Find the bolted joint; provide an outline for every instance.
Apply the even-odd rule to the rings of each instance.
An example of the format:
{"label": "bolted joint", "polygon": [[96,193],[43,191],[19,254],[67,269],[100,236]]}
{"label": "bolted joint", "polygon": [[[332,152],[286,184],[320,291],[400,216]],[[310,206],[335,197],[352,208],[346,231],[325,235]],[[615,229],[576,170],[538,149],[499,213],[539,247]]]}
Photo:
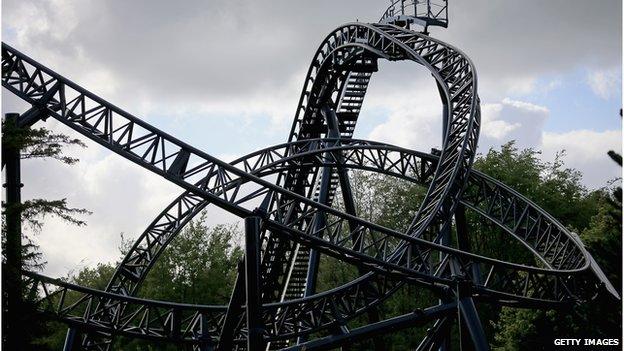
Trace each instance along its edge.
{"label": "bolted joint", "polygon": [[258,217],[263,220],[265,220],[268,218],[268,214],[267,210],[259,207],[257,207],[252,211],[253,215]]}

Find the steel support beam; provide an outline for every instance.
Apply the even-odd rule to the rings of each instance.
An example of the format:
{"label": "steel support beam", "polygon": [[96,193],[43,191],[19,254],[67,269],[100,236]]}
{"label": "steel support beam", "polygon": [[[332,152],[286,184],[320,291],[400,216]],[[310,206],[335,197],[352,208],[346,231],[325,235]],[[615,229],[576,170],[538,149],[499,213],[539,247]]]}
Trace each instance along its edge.
{"label": "steel support beam", "polygon": [[301,351],[328,350],[347,345],[351,345],[355,342],[375,337],[376,336],[399,331],[407,328],[419,326],[432,320],[446,316],[453,312],[457,307],[456,303],[453,302],[448,304],[435,306],[422,310],[418,310],[411,313],[358,328],[352,330],[348,333],[340,335],[334,335],[322,338],[309,342],[284,349],[284,351]]}
{"label": "steel support beam", "polygon": [[40,120],[45,120],[49,117],[49,113],[47,109],[36,106],[34,106],[22,114],[17,122],[18,127],[22,128],[23,127],[30,127],[34,124]]}
{"label": "steel support beam", "polygon": [[460,334],[460,345],[462,351],[489,351],[490,348],[473,300],[471,296],[471,282],[463,279],[459,279],[457,285],[457,294],[458,318]]}
{"label": "steel support beam", "polygon": [[[306,279],[306,286],[304,296],[310,296],[314,294],[316,290],[316,285],[318,272],[320,261],[320,254],[318,250],[314,249],[310,249],[310,254],[308,271]],[[323,167],[322,171],[320,187],[319,188],[319,193],[318,202],[323,204],[327,203],[331,178],[332,178],[332,171],[331,167]],[[325,217],[323,213],[319,213],[314,219],[315,231],[318,231],[326,225]]]}
{"label": "steel support beam", "polygon": [[[451,343],[451,328],[446,327],[438,329],[438,334],[439,342],[437,343],[439,346],[438,351],[449,351]],[[450,225],[441,224],[441,232],[440,243],[443,245],[449,246],[451,237],[451,229]],[[450,297],[446,296],[440,299],[438,303],[443,304],[448,302],[449,298]],[[441,261],[445,259],[447,255],[442,253],[441,252],[439,259]],[[454,271],[452,263],[447,269]]]}
{"label": "steel support beam", "polygon": [[258,215],[245,218],[245,269],[246,299],[247,303],[246,307],[247,329],[248,327],[247,351],[257,351],[264,350],[265,343],[263,338],[264,330],[261,311],[262,305],[260,278],[260,239],[259,241],[261,219]]}
{"label": "steel support beam", "polygon": [[[318,268],[320,261],[320,253],[314,249],[310,249],[310,255],[308,273],[306,280],[306,287],[304,296],[309,296],[315,293],[316,289],[316,284],[318,272]],[[335,138],[338,140],[340,137],[339,129],[337,119],[335,114],[326,104],[319,109],[320,113],[324,118],[328,127],[327,136],[330,138]],[[322,204],[327,204],[330,187],[330,183],[333,177],[332,173],[333,171],[332,167],[323,167],[320,182],[318,202]],[[318,230],[326,225],[323,214],[316,216],[314,223]],[[327,159],[331,158],[331,155],[326,153],[325,156]],[[350,203],[353,204],[353,200],[351,199]]]}
{"label": "steel support beam", "polygon": [[238,266],[238,273],[229,303],[228,307],[219,339],[219,341],[216,351],[228,351],[234,349],[233,341],[234,337],[234,332],[236,328],[238,320],[238,316],[243,313],[243,305],[245,301],[245,295],[246,291],[245,286],[245,266],[244,262],[240,262]]}
{"label": "steel support beam", "polygon": [[[310,251],[304,296],[312,296],[316,291],[316,286],[320,261],[320,252],[312,247]],[[329,194],[333,171],[332,167],[323,167],[321,171],[321,176],[320,180],[319,193],[317,201],[322,204],[327,204]],[[320,113],[325,119],[328,128],[327,137],[339,139],[340,135],[335,114],[326,104],[319,109]],[[326,225],[325,217],[323,213],[319,213],[314,219],[313,225],[316,227],[314,231],[317,231]],[[304,343],[308,337],[300,337],[297,341],[298,344]],[[323,155],[327,160],[332,156],[327,153]],[[342,334],[342,329],[337,327],[336,332]]]}
{"label": "steel support beam", "polygon": [[[22,253],[21,202],[21,177],[20,150],[13,145],[3,143],[2,158],[5,162],[6,180],[5,186],[6,196],[5,216],[6,220],[6,242],[5,246],[6,258],[6,263],[2,281],[3,285],[3,292],[7,292],[5,303],[3,300],[3,344],[5,350],[17,350],[22,349],[24,342],[21,322],[22,318],[21,313],[23,301],[22,296],[22,285],[21,276],[23,261]],[[17,113],[6,113],[5,122],[8,128],[4,130],[3,135],[7,130],[16,130],[19,116]]]}
{"label": "steel support beam", "polygon": [[76,329],[77,328],[69,328],[67,331],[65,340],[64,342],[63,351],[76,351],[80,350],[80,335]]}
{"label": "steel support beam", "polygon": [[[437,320],[432,327],[427,330],[427,334],[420,343],[415,351],[431,351],[441,348],[443,343],[448,343],[448,336],[450,332],[452,322],[455,318],[448,316]],[[448,344],[447,347],[451,347]]]}
{"label": "steel support beam", "polygon": [[[466,218],[465,209],[465,205],[461,204],[461,203],[457,205],[455,212],[456,235],[459,249],[466,252],[471,252],[471,248],[470,239],[468,231],[468,226]],[[471,279],[474,284],[480,284],[480,275],[481,277],[479,265],[476,263],[471,264],[471,272],[472,276]]]}

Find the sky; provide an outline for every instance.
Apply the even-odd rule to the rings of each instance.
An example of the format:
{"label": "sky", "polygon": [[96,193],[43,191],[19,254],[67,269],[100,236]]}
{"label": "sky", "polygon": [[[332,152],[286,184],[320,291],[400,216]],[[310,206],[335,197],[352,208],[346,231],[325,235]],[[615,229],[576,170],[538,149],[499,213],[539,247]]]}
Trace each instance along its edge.
{"label": "sky", "polygon": [[[293,0],[192,0],[183,2],[144,0],[3,0],[2,5],[2,40],[114,104],[212,155],[228,161],[260,148],[286,141],[309,63],[322,39],[334,28],[349,21],[376,22],[389,2],[378,0],[309,1]],[[478,152],[483,153],[513,139],[519,147],[538,148],[544,161],[552,161],[557,153],[565,149],[564,165],[582,171],[584,185],[591,189],[601,188],[620,175],[621,170],[605,154],[610,149],[621,151],[622,2],[617,0],[486,1],[450,1],[449,28],[430,28],[431,35],[458,47],[474,61],[479,79],[478,89],[482,105],[482,125]],[[118,259],[121,237],[132,241],[182,189],[171,184],[89,141],[86,149],[73,148],[67,151],[81,160],[77,166],[67,166],[51,160],[23,162],[23,198],[67,198],[70,205],[91,210],[85,227],[75,228],[48,217],[42,231],[34,236],[48,263],[44,273],[60,277],[78,269]],[[375,140],[424,151],[441,145],[441,103],[433,80],[424,68],[409,62],[379,62],[380,69],[373,77],[354,137]],[[2,113],[24,111],[29,107],[2,89]],[[209,214],[210,224],[237,221],[230,215],[214,209]],[[60,133],[75,134],[51,119],[39,123]]]}

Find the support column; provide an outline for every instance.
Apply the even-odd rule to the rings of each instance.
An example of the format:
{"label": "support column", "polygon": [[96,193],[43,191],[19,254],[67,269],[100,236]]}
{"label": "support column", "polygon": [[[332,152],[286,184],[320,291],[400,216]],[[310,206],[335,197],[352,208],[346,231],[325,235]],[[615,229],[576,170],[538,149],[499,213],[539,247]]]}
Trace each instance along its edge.
{"label": "support column", "polygon": [[234,346],[233,342],[236,325],[238,321],[238,317],[243,311],[243,304],[245,300],[245,282],[244,278],[246,275],[246,270],[244,262],[240,262],[238,266],[238,272],[235,285],[233,289],[232,293],[219,339],[219,342],[217,347],[217,351],[226,351],[233,350]]}
{"label": "support column", "polygon": [[471,282],[460,278],[457,281],[457,292],[456,290],[458,305],[458,316],[460,335],[460,349],[463,351],[489,351],[489,345],[473,300],[471,294]]}
{"label": "support column", "polygon": [[[439,346],[438,351],[447,351],[451,350],[451,328],[447,326],[439,329],[439,333],[441,334],[441,338],[439,342]],[[439,226],[440,233],[439,244],[446,246],[450,246],[451,242],[451,227],[450,223],[444,223]],[[439,299],[439,303],[442,304],[452,301],[452,296],[448,296],[444,295]],[[450,262],[447,269],[450,270],[452,275],[456,273],[453,266],[453,262]],[[441,262],[445,259],[448,254],[440,252],[439,257],[439,262]],[[445,213],[448,213],[449,205],[445,204],[443,209]]]}
{"label": "support column", "polygon": [[[315,294],[319,266],[320,262],[320,254],[316,249],[312,248],[310,252],[308,271],[306,279],[306,286],[304,296],[309,296]],[[320,180],[319,194],[317,202],[323,204],[327,204],[330,186],[330,183],[333,177],[332,173],[333,171],[332,167],[323,167]],[[321,115],[325,118],[328,128],[327,137],[339,139],[340,135],[338,128],[338,123],[334,112],[326,105],[320,108]],[[318,231],[326,225],[324,213],[318,213],[314,219],[314,223],[315,231]],[[330,153],[324,153],[324,158],[331,160],[332,156]],[[304,341],[306,338],[300,338],[300,341]]]}
{"label": "support column", "polygon": [[427,330],[427,334],[415,350],[416,351],[429,351],[441,347],[440,345],[444,342],[448,342],[448,336],[450,332],[451,324],[454,318],[448,316],[437,320],[433,326]]}
{"label": "support column", "polygon": [[248,332],[247,347],[247,351],[257,351],[264,350],[265,344],[263,339],[264,329],[261,308],[262,307],[260,277],[260,228],[261,218],[257,216],[245,218],[245,267],[246,299],[247,303],[246,312]]}
{"label": "support column", "polygon": [[[460,203],[457,207],[455,211],[455,220],[457,235],[458,248],[463,251],[467,252],[471,252],[471,248],[470,239],[468,231],[468,226],[465,213],[465,206]],[[472,282],[475,284],[480,284],[480,268],[478,263],[473,262],[471,266]]]}
{"label": "support column", "polygon": [[67,332],[66,337],[63,348],[63,351],[74,351],[79,350],[80,344],[80,336],[76,329],[74,328],[69,328]]}
{"label": "support column", "polygon": [[[6,267],[2,290],[6,292],[6,303],[3,307],[4,311],[4,338],[3,343],[7,350],[20,350],[23,344],[21,327],[22,293],[21,271],[23,262],[22,253],[21,206],[21,193],[20,150],[12,145],[3,144],[2,157],[4,162],[6,174],[6,181],[4,185],[6,189],[6,205],[5,209],[6,219]],[[18,113],[6,113],[6,131],[17,128]]]}

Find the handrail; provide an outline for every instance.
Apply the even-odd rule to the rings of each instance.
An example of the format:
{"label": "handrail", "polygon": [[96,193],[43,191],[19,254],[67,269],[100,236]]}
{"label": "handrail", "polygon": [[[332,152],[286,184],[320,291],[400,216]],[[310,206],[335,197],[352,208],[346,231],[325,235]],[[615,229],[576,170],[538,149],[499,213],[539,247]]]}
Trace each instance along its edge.
{"label": "handrail", "polygon": [[388,8],[384,12],[378,22],[381,23],[394,23],[400,21],[421,24],[426,28],[428,25],[439,26],[446,28],[448,25],[448,11],[447,0],[439,0],[435,1],[427,0],[393,0]]}

